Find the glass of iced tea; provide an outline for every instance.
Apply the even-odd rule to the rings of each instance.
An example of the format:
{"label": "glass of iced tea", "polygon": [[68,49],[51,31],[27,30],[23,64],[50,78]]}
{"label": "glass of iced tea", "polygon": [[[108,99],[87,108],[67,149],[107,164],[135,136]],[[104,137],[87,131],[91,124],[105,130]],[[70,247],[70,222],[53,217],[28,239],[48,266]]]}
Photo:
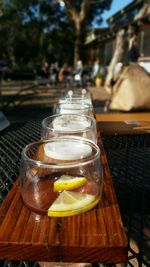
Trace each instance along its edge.
{"label": "glass of iced tea", "polygon": [[52,137],[72,136],[81,137],[88,139],[94,142],[95,143],[97,143],[97,135],[96,120],[92,117],[83,115],[75,114],[56,114],[45,118],[42,122],[42,131],[41,135],[42,139],[48,139]]}
{"label": "glass of iced tea", "polygon": [[40,141],[28,145],[23,149],[19,178],[19,183],[21,195],[24,203],[28,208],[35,212],[49,215],[47,216],[56,217],[69,216],[76,215],[94,208],[99,202],[101,198],[103,181],[103,170],[100,151],[98,146],[91,141],[81,138],[73,138],[69,137],[65,138],[51,138],[50,140]]}

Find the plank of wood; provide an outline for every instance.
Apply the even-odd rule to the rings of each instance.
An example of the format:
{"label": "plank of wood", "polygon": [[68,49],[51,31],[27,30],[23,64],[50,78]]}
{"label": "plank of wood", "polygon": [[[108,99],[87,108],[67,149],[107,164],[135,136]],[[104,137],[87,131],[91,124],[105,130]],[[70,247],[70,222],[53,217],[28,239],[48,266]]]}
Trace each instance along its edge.
{"label": "plank of wood", "polygon": [[144,113],[140,112],[142,113],[112,113],[112,114],[110,113],[96,114],[96,120],[99,121],[128,121],[126,120],[131,121],[150,121],[150,112],[142,112]]}
{"label": "plank of wood", "polygon": [[8,194],[0,210],[0,259],[21,260],[25,260],[57,262],[100,262],[105,264],[112,263],[122,263],[127,261],[127,241],[115,193],[114,191],[111,177],[103,147],[101,136],[99,136],[99,145],[101,149],[104,174],[103,194],[100,203],[92,210],[76,216],[57,218],[52,218],[32,212],[23,203],[17,182]]}

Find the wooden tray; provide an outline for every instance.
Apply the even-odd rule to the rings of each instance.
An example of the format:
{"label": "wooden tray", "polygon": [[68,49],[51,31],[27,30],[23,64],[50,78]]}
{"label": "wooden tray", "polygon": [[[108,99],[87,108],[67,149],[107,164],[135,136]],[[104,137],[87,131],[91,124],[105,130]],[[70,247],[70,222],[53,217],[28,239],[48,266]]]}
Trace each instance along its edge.
{"label": "wooden tray", "polygon": [[20,194],[17,181],[9,193],[0,209],[0,259],[20,260],[43,261],[55,262],[59,261],[66,262],[100,262],[105,264],[110,263],[122,263],[127,261],[127,241],[116,197],[114,191],[110,174],[105,154],[103,149],[101,137],[99,137],[99,143],[102,153],[102,158],[104,169],[104,185],[102,199],[97,207],[90,211],[76,216],[60,218],[51,218],[44,215],[40,215],[30,211],[23,203]]}

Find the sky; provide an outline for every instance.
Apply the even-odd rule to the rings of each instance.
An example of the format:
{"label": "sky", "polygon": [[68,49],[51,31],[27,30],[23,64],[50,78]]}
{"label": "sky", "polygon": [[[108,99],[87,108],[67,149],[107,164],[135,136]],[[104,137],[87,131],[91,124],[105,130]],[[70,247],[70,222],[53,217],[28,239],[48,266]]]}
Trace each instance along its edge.
{"label": "sky", "polygon": [[135,0],[112,0],[112,4],[110,10],[104,12],[102,16],[103,18],[103,22],[101,26],[103,27],[107,27],[108,26],[107,23],[106,19],[110,17],[117,12],[130,3],[134,1]]}

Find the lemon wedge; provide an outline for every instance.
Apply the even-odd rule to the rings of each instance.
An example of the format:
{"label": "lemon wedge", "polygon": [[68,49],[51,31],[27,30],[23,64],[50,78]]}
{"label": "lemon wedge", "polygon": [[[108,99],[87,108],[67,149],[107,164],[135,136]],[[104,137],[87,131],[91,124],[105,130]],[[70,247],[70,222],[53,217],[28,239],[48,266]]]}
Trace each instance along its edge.
{"label": "lemon wedge", "polygon": [[58,180],[54,182],[54,191],[71,190],[75,189],[82,186],[83,185],[87,182],[87,179],[84,177],[77,177],[66,175],[62,175]]}
{"label": "lemon wedge", "polygon": [[56,199],[53,203],[48,210],[48,216],[55,217],[60,217],[71,216],[76,215],[89,210],[96,206],[99,201],[99,200],[95,195],[85,194],[84,193],[67,191],[64,190]]}

